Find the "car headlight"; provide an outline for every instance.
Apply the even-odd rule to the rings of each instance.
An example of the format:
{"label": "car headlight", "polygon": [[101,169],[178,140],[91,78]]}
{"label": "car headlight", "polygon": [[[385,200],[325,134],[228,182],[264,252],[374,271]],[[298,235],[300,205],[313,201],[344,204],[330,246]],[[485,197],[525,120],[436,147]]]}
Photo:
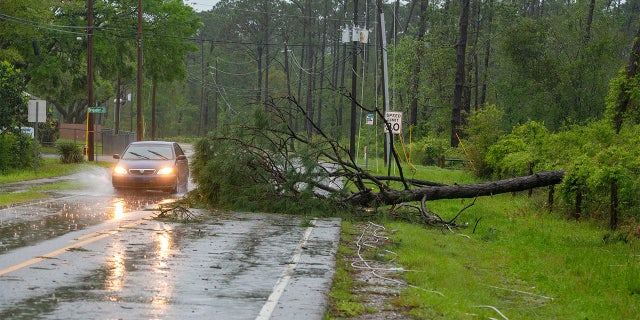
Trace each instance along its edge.
{"label": "car headlight", "polygon": [[122,175],[126,175],[128,173],[126,169],[125,168],[120,166],[116,166],[113,170],[114,175],[115,174]]}
{"label": "car headlight", "polygon": [[157,172],[158,175],[163,175],[172,174],[173,172],[173,168],[171,167],[164,167],[166,168],[162,168],[159,170]]}

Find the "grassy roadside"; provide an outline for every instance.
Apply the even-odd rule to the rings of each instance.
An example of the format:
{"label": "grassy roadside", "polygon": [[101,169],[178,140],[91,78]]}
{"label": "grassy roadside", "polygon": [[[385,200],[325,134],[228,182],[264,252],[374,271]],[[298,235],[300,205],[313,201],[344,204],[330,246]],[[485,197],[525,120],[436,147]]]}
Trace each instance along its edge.
{"label": "grassy roadside", "polygon": [[[392,263],[410,272],[403,272],[401,278],[412,287],[403,287],[398,296],[392,298],[384,308],[396,310],[408,318],[423,319],[503,319],[502,315],[510,319],[636,319],[640,313],[640,242],[636,239],[628,242],[596,222],[576,222],[544,210],[545,193],[539,192],[529,199],[524,193],[514,196],[510,194],[479,198],[476,203],[462,214],[457,222],[469,222],[469,228],[450,231],[381,217],[376,222],[389,230],[389,240],[384,248],[398,255]],[[330,295],[332,308],[326,319],[378,319],[375,314],[382,311],[363,307],[363,299],[356,294],[362,284],[354,280],[356,271],[343,261],[350,258],[349,243],[357,232],[352,229],[361,222],[345,222],[334,286]],[[445,219],[452,217],[472,199],[432,201],[428,203],[429,209],[440,214]],[[442,181],[432,178],[427,180]]]}
{"label": "grassy roadside", "polygon": [[[38,179],[56,177],[68,175],[91,169],[97,166],[104,167],[112,165],[108,162],[69,164],[62,164],[59,159],[45,158],[39,166],[36,173],[33,169],[23,170],[16,170],[0,176],[0,184],[19,182]],[[0,206],[5,206],[13,204],[49,198],[50,196],[49,192],[57,190],[72,190],[82,188],[82,185],[76,182],[64,181],[66,182],[58,182],[28,187],[23,190],[9,193],[4,193],[0,194]]]}

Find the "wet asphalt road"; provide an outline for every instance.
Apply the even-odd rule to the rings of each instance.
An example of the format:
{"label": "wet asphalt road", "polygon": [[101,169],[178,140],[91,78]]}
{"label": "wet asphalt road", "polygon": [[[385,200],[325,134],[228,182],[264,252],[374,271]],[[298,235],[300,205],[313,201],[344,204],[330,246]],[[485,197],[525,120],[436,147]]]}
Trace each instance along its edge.
{"label": "wet asphalt road", "polygon": [[[322,319],[326,304],[326,296],[333,276],[334,258],[339,238],[340,221],[336,219],[320,219],[308,220],[301,217],[267,214],[191,211],[198,216],[198,222],[180,223],[158,220],[159,203],[170,203],[180,196],[149,192],[115,194],[110,186],[108,170],[99,170],[64,178],[87,183],[83,191],[56,193],[54,199],[0,209],[0,319]],[[0,192],[13,192],[8,188],[0,188]]]}

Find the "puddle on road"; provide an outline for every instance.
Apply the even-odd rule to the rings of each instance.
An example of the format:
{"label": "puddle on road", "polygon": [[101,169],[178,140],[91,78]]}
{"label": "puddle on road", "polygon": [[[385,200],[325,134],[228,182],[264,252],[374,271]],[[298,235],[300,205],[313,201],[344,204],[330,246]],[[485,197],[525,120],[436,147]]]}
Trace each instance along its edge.
{"label": "puddle on road", "polygon": [[55,238],[70,232],[81,230],[108,220],[125,218],[128,212],[139,210],[173,196],[164,193],[144,192],[132,192],[125,194],[114,194],[112,189],[108,192],[98,191],[101,187],[97,189],[87,189],[80,191],[72,191],[73,195],[45,201],[7,208],[0,210],[0,255],[10,250],[25,246],[32,245],[45,240]]}
{"label": "puddle on road", "polygon": [[[212,235],[208,232],[202,232],[202,227],[193,227],[189,225],[179,225],[175,228],[163,223],[158,224],[164,227],[152,231],[131,229],[129,234],[115,234],[103,252],[97,255],[91,252],[73,252],[83,257],[73,260],[86,259],[90,260],[106,258],[98,269],[89,270],[77,279],[71,274],[65,276],[64,283],[73,283],[73,285],[54,286],[50,290],[34,286],[28,290],[42,291],[40,294],[14,303],[0,311],[0,319],[15,319],[58,318],[66,313],[69,317],[83,318],[82,314],[104,314],[99,311],[101,304],[118,304],[121,308],[116,312],[111,311],[107,314],[111,318],[127,318],[128,309],[127,305],[147,305],[152,318],[162,317],[163,307],[172,303],[174,285],[171,278],[172,266],[169,261],[180,257],[180,250],[183,241],[191,241]],[[35,272],[47,269],[30,268]],[[8,278],[1,281],[15,281]],[[43,286],[52,285],[44,282]]]}

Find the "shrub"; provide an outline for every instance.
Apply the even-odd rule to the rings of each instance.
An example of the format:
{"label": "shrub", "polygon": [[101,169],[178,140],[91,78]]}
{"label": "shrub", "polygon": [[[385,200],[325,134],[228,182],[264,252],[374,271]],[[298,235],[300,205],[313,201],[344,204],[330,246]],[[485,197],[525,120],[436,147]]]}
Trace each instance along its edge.
{"label": "shrub", "polygon": [[62,142],[57,144],[57,151],[60,157],[61,163],[81,163],[84,159],[82,150],[79,146],[72,142]]}
{"label": "shrub", "polygon": [[5,173],[11,169],[17,169],[26,168],[34,164],[34,140],[28,135],[17,132],[13,132],[11,133],[7,132],[0,135],[0,172]]}
{"label": "shrub", "polygon": [[448,143],[449,143],[447,139],[441,139],[433,137],[424,137],[418,141],[414,142],[413,146],[412,155],[413,161],[418,164],[427,165],[438,165],[442,166],[444,164],[440,162],[445,158],[445,154],[448,148]]}
{"label": "shrub", "polygon": [[525,175],[531,173],[530,170],[537,171],[541,168],[545,168],[548,159],[541,159],[549,134],[545,126],[541,123],[533,121],[529,121],[524,124],[520,125],[514,127],[511,133],[502,136],[499,140],[489,147],[485,154],[484,160],[487,166],[500,178]]}
{"label": "shrub", "polygon": [[40,143],[49,143],[53,144],[59,138],[60,134],[59,125],[57,120],[48,120],[45,122],[39,124],[39,130],[38,137]]}
{"label": "shrub", "polygon": [[493,172],[492,168],[485,161],[485,156],[491,145],[497,141],[501,135],[500,124],[505,113],[499,110],[495,105],[489,105],[471,113],[467,119],[467,123],[463,131],[464,134],[467,138],[461,143],[468,161],[470,162],[473,171],[475,175],[485,177],[490,176]]}

